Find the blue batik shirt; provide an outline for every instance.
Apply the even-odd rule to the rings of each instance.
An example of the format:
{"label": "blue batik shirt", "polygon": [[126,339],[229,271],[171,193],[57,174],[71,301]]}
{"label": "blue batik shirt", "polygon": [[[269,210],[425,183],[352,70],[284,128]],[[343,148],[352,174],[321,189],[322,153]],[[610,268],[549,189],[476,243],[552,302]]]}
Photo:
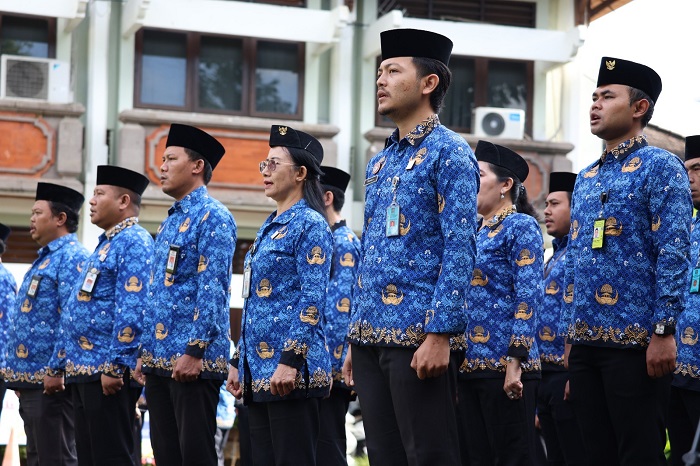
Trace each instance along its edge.
{"label": "blue batik shirt", "polygon": [[0,371],[4,370],[5,364],[5,355],[7,348],[9,320],[9,314],[14,307],[17,289],[15,280],[13,276],[0,261]]}
{"label": "blue batik shirt", "polygon": [[[465,350],[464,331],[466,327],[465,292],[474,265],[476,221],[476,199],[479,186],[479,170],[474,154],[463,138],[440,124],[437,115],[433,115],[400,140],[397,129],[388,140],[385,148],[371,159],[366,170],[364,231],[361,239],[362,253],[355,287],[348,336],[351,343],[361,345],[404,347],[418,347],[425,339],[427,333],[451,334],[450,346],[454,350]],[[398,236],[387,236],[387,211],[394,203],[399,206]]]}
{"label": "blue batik shirt", "polygon": [[72,297],[73,286],[77,281],[89,253],[78,240],[76,234],[68,234],[54,240],[39,250],[38,257],[25,275],[17,296],[16,303],[10,314],[10,326],[5,377],[10,388],[37,388],[41,385],[45,374],[53,376],[62,374],[63,367],[49,367],[49,362],[53,357],[64,356],[65,351],[55,345],[59,339],[61,310],[67,308]]}
{"label": "blue batik shirt", "polygon": [[[141,336],[143,317],[148,308],[148,293],[153,253],[153,239],[145,229],[138,225],[137,217],[129,217],[100,236],[98,246],[85,263],[82,273],[73,287],[73,294],[62,314],[62,345],[65,350],[65,370],[67,382],[86,382],[99,379],[102,374],[120,378],[127,368],[134,370]],[[96,275],[90,294],[86,290],[86,284]]]}
{"label": "blue batik shirt", "polygon": [[700,392],[700,345],[696,346],[700,332],[700,293],[690,291],[693,269],[700,268],[700,215],[696,215],[693,221],[690,239],[691,239],[690,268],[687,279],[684,284],[687,295],[687,302],[683,312],[679,316],[676,336],[678,344],[676,367],[673,382],[674,386]]}
{"label": "blue batik shirt", "polygon": [[[572,343],[618,348],[647,348],[655,323],[675,324],[684,307],[689,263],[689,231],[692,208],[688,176],[681,160],[665,150],[648,145],[644,136],[637,136],[602,155],[599,161],[584,169],[578,176],[572,198],[570,239],[567,253],[564,325],[568,326],[568,335]],[[605,218],[603,248],[592,248],[595,220]]]}
{"label": "blue batik shirt", "polygon": [[263,402],[281,400],[279,396],[270,393],[270,380],[279,363],[298,369],[294,390],[283,399],[327,396],[332,382],[330,358],[326,345],[322,321],[333,253],[333,238],[328,224],[322,215],[308,207],[303,198],[276,218],[276,213],[271,214],[258,231],[254,244],[246,255],[244,266],[251,273],[249,297],[245,299],[242,320],[241,340],[237,352],[231,362],[239,371],[239,378],[244,387],[245,401]]}
{"label": "blue batik shirt", "polygon": [[565,304],[563,300],[565,287],[564,280],[568,235],[561,238],[555,238],[552,242],[554,251],[552,256],[545,265],[543,285],[544,293],[542,311],[539,316],[537,338],[543,370],[549,371],[554,370],[561,371],[565,370],[563,358],[565,341],[563,333],[559,333],[559,328]]}
{"label": "blue batik shirt", "polygon": [[342,383],[342,368],[348,346],[346,338],[352,300],[352,291],[356,279],[360,256],[360,241],[344,220],[332,226],[334,246],[330,280],[326,296],[326,304],[324,318],[327,345],[331,358],[333,380],[337,383]]}
{"label": "blue batik shirt", "polygon": [[468,343],[464,362],[460,368],[462,378],[504,378],[507,356],[520,358],[524,378],[539,378],[540,360],[536,337],[538,316],[542,309],[543,243],[542,235],[538,222],[531,216],[517,212],[512,205],[485,222],[477,236],[477,257],[468,292],[468,310],[469,324],[466,332]]}
{"label": "blue batik shirt", "polygon": [[202,379],[225,379],[228,372],[227,362],[229,353],[229,308],[232,261],[235,248],[237,229],[233,216],[223,204],[209,196],[205,186],[196,189],[174,204],[169,210],[169,215],[160,226],[155,241],[152,280],[149,293],[149,307],[144,319],[144,332],[142,336],[142,354],[143,372],[170,377],[176,359],[184,354],[203,359]]}

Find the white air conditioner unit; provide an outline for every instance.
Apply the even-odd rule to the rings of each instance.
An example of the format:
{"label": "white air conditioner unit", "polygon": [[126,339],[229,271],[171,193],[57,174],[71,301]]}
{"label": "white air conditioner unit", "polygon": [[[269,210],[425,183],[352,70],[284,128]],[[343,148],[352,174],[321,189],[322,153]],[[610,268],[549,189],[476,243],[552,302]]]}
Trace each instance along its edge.
{"label": "white air conditioner unit", "polygon": [[0,98],[24,99],[37,100],[59,103],[69,103],[73,101],[73,97],[70,87],[70,64],[58,60],[8,55],[2,55],[0,62]]}
{"label": "white air conditioner unit", "polygon": [[477,107],[474,112],[474,134],[479,137],[486,137],[512,139],[523,139],[524,133],[525,114],[523,110],[515,109],[488,107]]}

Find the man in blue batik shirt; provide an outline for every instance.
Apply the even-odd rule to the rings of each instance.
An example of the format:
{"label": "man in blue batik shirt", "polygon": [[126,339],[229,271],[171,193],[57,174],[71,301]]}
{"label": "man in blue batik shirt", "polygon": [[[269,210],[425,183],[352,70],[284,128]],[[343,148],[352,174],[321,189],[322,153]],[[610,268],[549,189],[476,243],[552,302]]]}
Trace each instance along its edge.
{"label": "man in blue batik shirt", "polygon": [[650,119],[662,87],[659,75],[647,66],[620,59],[603,57],[590,111],[591,132],[605,141],[605,149],[599,160],[579,173],[572,199],[571,226],[566,265],[565,318],[568,334],[565,356],[568,360],[570,396],[580,427],[588,464],[665,465],[664,449],[666,442],[665,425],[671,379],[676,357],[675,325],[684,306],[687,283],[691,205],[688,176],[680,159],[667,151],[648,145],[642,131]]}
{"label": "man in blue batik shirt", "polygon": [[[8,336],[9,314],[10,310],[14,307],[17,289],[15,280],[11,273],[4,267],[0,258],[0,376],[4,375],[6,346]],[[0,223],[0,257],[6,250],[7,240],[11,232],[9,227]],[[6,384],[3,376],[0,380],[0,414],[2,411],[2,407],[6,389]]]}
{"label": "man in blue batik shirt", "polygon": [[[226,207],[209,195],[206,187],[216,166],[225,153],[224,147],[209,134],[195,127],[173,124],[170,129],[160,169],[162,190],[176,200],[156,235],[149,309],[145,316],[141,358],[146,381],[152,443],[156,461],[160,464],[176,466],[217,465],[217,458],[214,440],[216,432],[216,410],[220,386],[228,376],[229,338],[229,305],[232,262],[236,239],[236,225],[233,217]],[[141,370],[137,367],[135,378],[142,380]]]}
{"label": "man in blue batik shirt", "polygon": [[396,29],[381,33],[382,60],[377,75],[378,112],[392,119],[397,126],[383,150],[371,159],[367,167],[365,186],[365,212],[361,259],[353,299],[348,337],[350,344],[343,371],[346,384],[354,385],[362,406],[369,458],[373,464],[460,465],[455,404],[456,373],[465,349],[466,310],[465,293],[473,270],[475,257],[476,197],[479,185],[478,167],[473,153],[463,138],[441,125],[437,115],[452,77],[448,67],[452,44],[448,38],[431,32],[409,29]]}
{"label": "man in blue batik shirt", "polygon": [[75,233],[78,227],[80,209],[84,201],[83,195],[71,188],[49,183],[38,183],[35,201],[30,219],[30,234],[33,240],[42,246],[35,261],[25,275],[10,317],[7,360],[5,375],[8,387],[19,394],[20,410],[27,438],[27,461],[29,465],[77,466],[74,431],[73,408],[70,386],[65,385],[63,369],[49,366],[50,359],[64,354],[64,350],[55,344],[59,341],[61,310],[67,308],[72,295],[72,287],[80,274],[89,252],[79,243]]}
{"label": "man in blue batik shirt", "polygon": [[319,411],[321,422],[316,457],[317,465],[347,465],[345,419],[348,407],[352,397],[352,392],[342,379],[342,367],[347,348],[346,338],[352,299],[352,289],[356,279],[360,255],[360,241],[341,214],[345,201],[345,192],[351,178],[349,174],[335,167],[322,166],[321,184],[325,192],[326,217],[333,233],[334,250],[323,322],[327,345],[331,358],[333,384],[330,397],[320,400]]}
{"label": "man in blue batik shirt", "polygon": [[[687,303],[678,320],[678,355],[672,383],[669,407],[668,431],[671,447],[672,465],[677,466],[685,465],[682,456],[691,449],[698,424],[700,420],[700,349],[697,345],[700,332],[700,216],[696,213],[691,229],[690,269],[684,286],[687,297]],[[700,134],[685,138],[685,165],[689,178],[693,207],[700,209]]]}
{"label": "man in blue batik shirt", "polygon": [[74,284],[72,296],[62,314],[62,334],[60,346],[65,349],[65,354],[51,359],[50,367],[65,369],[66,383],[72,386],[78,459],[81,466],[133,465],[132,454],[134,447],[133,430],[136,404],[141,390],[131,386],[131,372],[136,366],[137,353],[141,337],[143,316],[148,306],[148,291],[153,251],[153,241],[149,233],[138,224],[141,196],[150,182],[144,175],[120,167],[103,165],[97,168],[97,178],[93,196],[89,202],[91,222],[104,230],[95,251],[86,261],[81,274]]}

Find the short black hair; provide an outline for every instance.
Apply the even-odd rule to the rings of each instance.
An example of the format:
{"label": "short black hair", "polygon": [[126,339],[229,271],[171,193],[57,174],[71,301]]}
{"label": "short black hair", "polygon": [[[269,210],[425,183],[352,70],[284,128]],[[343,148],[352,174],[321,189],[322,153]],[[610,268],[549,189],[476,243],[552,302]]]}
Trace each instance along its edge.
{"label": "short black hair", "polygon": [[130,189],[122,187],[116,187],[119,194],[119,196],[126,194],[130,196],[131,204],[137,208],[139,211],[141,206],[142,200],[142,196],[134,191]]}
{"label": "short black hair", "polygon": [[208,185],[211,180],[213,174],[213,170],[211,164],[200,154],[196,151],[188,148],[184,148],[185,153],[188,155],[190,161],[196,161],[201,159],[204,162],[203,179],[205,185]]}
{"label": "short black hair", "polygon": [[439,113],[443,105],[443,101],[451,82],[452,76],[450,69],[443,63],[437,60],[423,57],[412,57],[413,64],[416,66],[418,77],[422,78],[431,74],[437,75],[439,79],[439,83],[435,89],[430,95],[430,103],[432,108],[435,113]]}
{"label": "short black hair", "polygon": [[62,213],[66,213],[66,220],[65,224],[66,228],[69,233],[74,233],[77,231],[79,222],[79,213],[75,211],[67,205],[63,203],[54,201],[47,201],[51,210],[52,216],[57,217]]}
{"label": "short black hair", "polygon": [[641,100],[648,100],[649,106],[646,112],[643,116],[641,122],[643,128],[647,126],[652,117],[654,112],[655,104],[648,94],[643,91],[633,87],[628,86],[630,98],[630,106],[635,102]]}
{"label": "short black hair", "polygon": [[342,190],[337,187],[328,185],[322,185],[323,189],[332,193],[333,195],[333,208],[336,212],[340,212],[344,206],[345,200],[345,194]]}

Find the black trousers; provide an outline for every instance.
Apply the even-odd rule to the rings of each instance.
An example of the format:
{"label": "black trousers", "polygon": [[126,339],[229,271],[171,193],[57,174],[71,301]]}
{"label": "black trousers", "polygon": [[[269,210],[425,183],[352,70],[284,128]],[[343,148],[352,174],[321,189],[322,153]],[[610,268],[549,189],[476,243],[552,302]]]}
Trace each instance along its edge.
{"label": "black trousers", "polygon": [[236,400],[236,409],[239,433],[240,453],[240,462],[239,466],[253,466],[252,453],[252,447],[250,437],[250,429],[249,412],[248,407],[240,400]]}
{"label": "black trousers", "polygon": [[583,444],[579,427],[574,414],[573,407],[570,402],[564,400],[564,394],[565,386],[569,376],[567,371],[543,371],[541,381],[538,389],[537,404],[537,412],[540,423],[542,435],[545,441],[548,465],[575,466],[584,464],[580,453]]}
{"label": "black trousers", "polygon": [[253,466],[316,466],[316,449],[319,431],[319,400],[315,398],[265,402],[252,402],[248,405],[250,436],[252,448]]}
{"label": "black trousers", "polygon": [[523,380],[523,397],[516,400],[509,399],[503,389],[505,373],[502,378],[487,378],[465,379],[459,381],[459,401],[458,408],[460,423],[460,447],[462,451],[462,466],[534,466],[536,462],[535,442],[537,441],[534,422],[538,380]]}
{"label": "black trousers", "polygon": [[666,443],[665,424],[672,374],[654,380],[647,375],[645,350],[606,348],[581,345],[574,345],[570,354],[569,363],[570,397],[581,431],[583,442],[581,456],[588,452],[586,463],[592,466],[640,466],[665,465],[664,449]]}
{"label": "black trousers", "polygon": [[685,464],[682,459],[683,455],[691,450],[696,430],[700,421],[700,392],[693,390],[671,386],[668,422],[668,432],[671,448],[671,457],[673,466],[684,466]]}
{"label": "black trousers", "polygon": [[133,465],[134,438],[133,429],[135,418],[136,403],[141,389],[130,387],[129,382],[130,378],[128,370],[123,377],[125,384],[116,394],[107,396],[103,394],[102,385],[100,380],[84,383],[74,383],[72,391],[75,425],[77,454],[80,466],[122,466]]}
{"label": "black trousers", "polygon": [[76,447],[74,425],[72,395],[72,387],[68,384],[65,391],[49,395],[43,394],[43,384],[41,388],[31,389],[18,389],[20,405],[19,412],[23,420],[27,441],[27,466],[78,466]]}
{"label": "black trousers", "polygon": [[222,380],[199,379],[186,383],[178,382],[169,377],[147,374],[146,379],[146,395],[150,417],[150,429],[152,445],[156,462],[160,466],[217,466],[218,462],[215,446],[216,424],[216,409]]}
{"label": "black trousers", "polygon": [[419,466],[427,465],[456,466],[460,464],[456,412],[456,374],[462,354],[453,353],[448,371],[442,376],[420,380],[410,364],[416,348],[399,348],[352,345],[353,377],[361,406],[370,463],[382,466]]}
{"label": "black trousers", "polygon": [[347,443],[345,425],[345,420],[348,407],[352,397],[350,390],[340,387],[334,387],[331,391],[330,397],[319,401],[320,429],[316,453],[316,464],[320,466],[347,466]]}

